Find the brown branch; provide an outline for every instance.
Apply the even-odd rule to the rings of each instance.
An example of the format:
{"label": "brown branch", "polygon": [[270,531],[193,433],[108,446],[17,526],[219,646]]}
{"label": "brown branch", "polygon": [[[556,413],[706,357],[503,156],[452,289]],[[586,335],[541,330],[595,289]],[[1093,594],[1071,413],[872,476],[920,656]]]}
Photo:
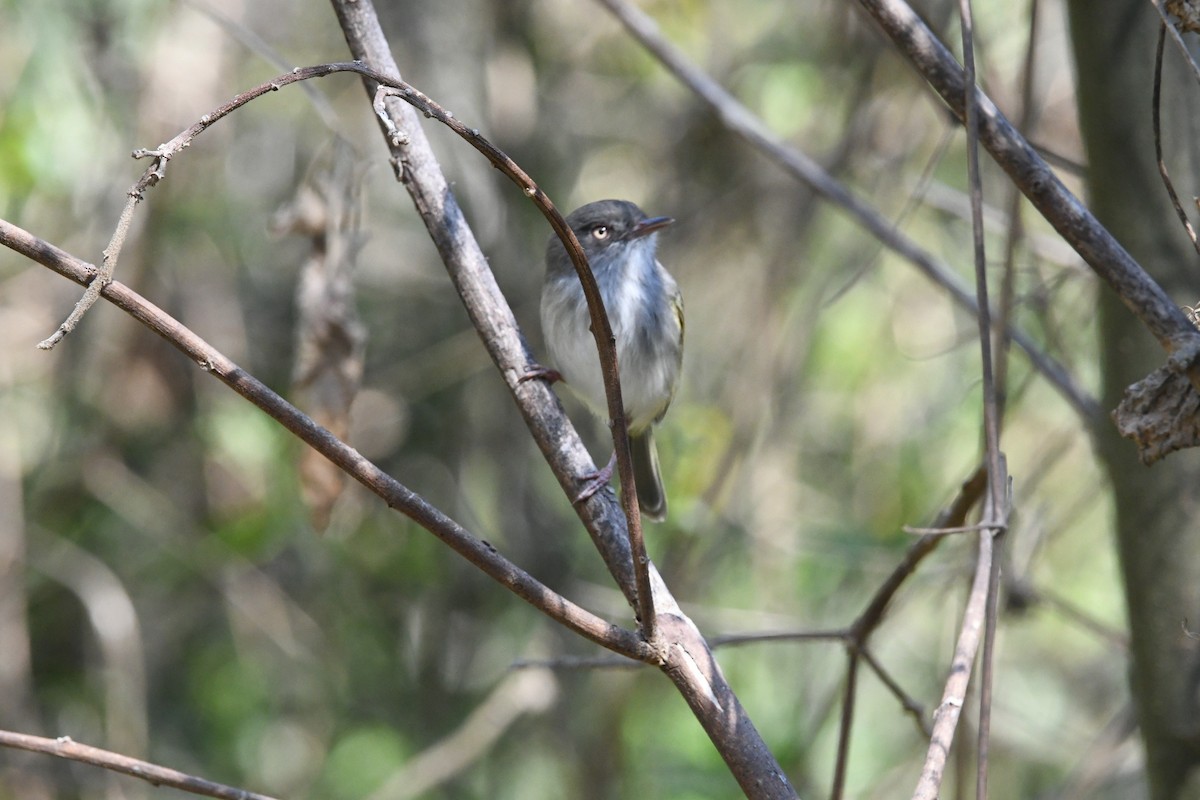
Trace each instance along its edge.
{"label": "brown branch", "polygon": [[[206,371],[254,404],[387,503],[425,528],[489,576],[551,618],[584,637],[622,655],[643,660],[657,660],[657,656],[638,634],[615,626],[561,596],[515,565],[488,543],[471,535],[468,531],[315,422],[165,312],[119,282],[113,281],[100,290],[103,297],[154,331]],[[6,221],[0,219],[0,243],[84,286],[96,280],[96,268]]]}
{"label": "brown branch", "polygon": [[[724,125],[789,174],[849,214],[852,219],[888,248],[917,267],[926,277],[944,289],[956,303],[973,314],[979,313],[976,300],[950,267],[936,259],[895,228],[894,224],[872,206],[855,196],[809,156],[775,136],[764,123],[663,36],[654,20],[626,0],[598,0],[617,17],[630,33],[682,83],[713,109]],[[1095,399],[1079,386],[1065,368],[1047,354],[1021,330],[1013,328],[1010,333],[1011,338],[1026,354],[1033,367],[1043,375],[1090,426],[1105,418]]]}
{"label": "brown branch", "polygon": [[841,800],[844,793],[845,780],[849,757],[850,737],[854,714],[859,659],[856,653],[848,653],[847,668],[839,729],[837,751],[833,781],[830,795],[832,800]]}
{"label": "brown branch", "polygon": [[96,766],[143,780],[155,786],[166,786],[197,795],[230,800],[275,800],[268,796],[217,783],[172,769],[98,748],[78,743],[66,736],[53,739],[0,730],[0,746],[53,756]]}
{"label": "brown branch", "polygon": [[[999,319],[994,346],[996,369],[995,382],[998,394],[998,422],[1002,426],[1004,422],[1008,396],[1009,359],[1016,293],[1018,248],[1026,240],[1022,212],[1023,207],[1020,191],[1010,184],[1006,187],[1008,224],[1004,241],[1003,273],[999,306]],[[1028,13],[1029,23],[1025,56],[1022,66],[1020,81],[1021,88],[1019,114],[1016,125],[1019,130],[1026,131],[1035,116],[1035,74],[1040,8],[1039,0],[1031,0]]]}
{"label": "brown branch", "polygon": [[874,656],[868,648],[859,648],[859,654],[880,680],[892,693],[901,704],[905,712],[913,718],[919,732],[926,738],[932,737],[932,729],[927,718],[924,707],[900,687],[898,683]]}
{"label": "brown branch", "polygon": [[[994,674],[995,640],[998,623],[998,609],[1001,580],[1001,558],[993,557],[991,567],[985,610],[985,625],[981,663],[978,732],[977,730],[977,800],[987,800],[987,780],[989,768],[990,736]],[[994,541],[1003,541],[998,534]]]}
{"label": "brown branch", "polygon": [[751,633],[728,634],[714,637],[710,641],[712,648],[741,646],[751,644],[778,642],[819,641],[845,641],[851,636],[851,630],[847,628],[839,629],[788,631],[771,631]]}
{"label": "brown branch", "polygon": [[[967,176],[970,194],[976,293],[980,312],[978,316],[983,402],[983,422],[988,489],[979,547],[980,562],[1006,527],[1010,511],[1007,504],[1007,479],[1000,441],[999,401],[993,368],[992,337],[983,216],[982,183],[979,162],[979,109],[976,100],[976,69],[974,57],[974,26],[971,0],[960,0],[959,5],[964,71],[965,126],[967,139]],[[981,682],[976,781],[977,800],[986,800],[988,764],[987,757],[990,738],[991,658],[996,624],[995,605],[999,559],[992,557],[983,591],[985,626]],[[975,623],[965,612],[963,622],[964,633]],[[947,749],[952,741],[954,727],[948,725]],[[935,770],[938,776],[936,789],[940,790],[940,770]],[[974,652],[970,652],[968,663],[974,660]]]}
{"label": "brown branch", "polygon": [[940,703],[936,712],[933,732],[922,770],[912,800],[934,800],[938,799],[945,767],[966,695],[973,663],[977,654],[984,625],[994,553],[992,536],[984,534],[978,539],[980,543],[975,575],[964,614],[962,625]]}

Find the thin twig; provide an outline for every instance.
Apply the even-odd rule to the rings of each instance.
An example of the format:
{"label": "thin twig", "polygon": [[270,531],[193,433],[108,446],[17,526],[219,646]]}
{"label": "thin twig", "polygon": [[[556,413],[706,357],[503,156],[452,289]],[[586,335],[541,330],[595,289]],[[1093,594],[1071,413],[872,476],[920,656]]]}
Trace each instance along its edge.
{"label": "thin twig", "polygon": [[933,733],[924,706],[902,689],[897,682],[875,657],[867,647],[859,648],[859,655],[868,665],[880,680],[900,702],[903,708],[913,719],[919,731],[925,738],[929,738]]}
{"label": "thin twig", "polygon": [[939,795],[942,780],[959,718],[965,701],[973,663],[977,654],[984,625],[993,554],[993,538],[987,534],[979,536],[979,552],[974,578],[963,617],[963,621],[940,704],[935,713],[933,732],[919,780],[912,800],[935,800]]}
{"label": "thin twig", "polygon": [[591,656],[581,657],[561,656],[556,658],[536,659],[520,659],[510,664],[510,669],[514,670],[537,669],[547,669],[556,671],[642,668],[646,666],[646,662],[634,660],[618,656]]}
{"label": "thin twig", "polygon": [[217,783],[169,768],[76,742],[67,736],[52,739],[4,730],[0,730],[0,746],[53,756],[94,766],[138,778],[155,786],[166,786],[196,795],[231,800],[275,800],[268,796]]}
{"label": "thin twig", "polygon": [[296,70],[241,94],[201,118],[171,140],[153,149],[136,149],[132,154],[134,159],[151,158],[151,164],[127,193],[127,199],[108,245],[104,250],[102,262],[96,280],[91,282],[69,316],[51,336],[38,344],[39,349],[50,350],[75,328],[86,313],[99,298],[102,290],[112,279],[137,206],[144,198],[146,192],[164,179],[167,163],[206,129],[250,101],[291,83],[347,69],[344,65],[327,65],[306,70]]}
{"label": "thin twig", "polygon": [[710,643],[713,648],[742,646],[751,644],[781,642],[822,641],[829,641],[846,640],[851,634],[851,630],[839,629],[787,631],[775,631],[752,633],[730,634],[712,637]]}
{"label": "thin twig", "polygon": [[468,127],[430,98],[401,80],[364,68],[362,74],[382,87],[376,91],[372,104],[382,124],[392,138],[392,145],[401,149],[409,144],[408,137],[395,126],[384,101],[388,97],[398,97],[448,127],[482,154],[531,199],[547,219],[565,247],[581,282],[591,320],[591,327],[601,364],[621,488],[621,496],[634,563],[639,621],[647,641],[654,641],[656,622],[644,539],[633,479],[632,463],[614,338],[597,282],[578,239],[550,199],[527,173],[511,158],[481,135],[478,129]]}
{"label": "thin twig", "polygon": [[[1018,249],[1025,239],[1022,196],[1015,186],[1009,185],[1006,189],[1008,196],[1007,218],[1009,222],[1005,236],[1003,270],[996,333],[994,339],[995,376],[998,410],[998,424],[1003,427],[1009,394],[1008,380],[1011,337],[1016,291]],[[1035,75],[1040,5],[1038,0],[1031,0],[1028,13],[1029,23],[1025,56],[1021,72],[1021,101],[1016,122],[1017,129],[1027,133],[1035,114]]]}
{"label": "thin twig", "polygon": [[906,525],[901,528],[906,533],[925,536],[946,536],[967,533],[974,533],[995,528],[994,524],[977,523],[977,524],[938,528],[910,526]]}
{"label": "thin twig", "polygon": [[985,627],[981,660],[979,711],[979,729],[977,733],[977,759],[976,790],[977,800],[986,800],[988,792],[987,785],[989,766],[990,734],[995,666],[995,641],[998,625],[998,610],[1000,586],[1001,558],[992,558],[991,571],[985,615]]}
{"label": "thin twig", "polygon": [[[851,218],[887,247],[916,266],[927,277],[946,291],[955,302],[973,314],[979,314],[976,300],[950,267],[936,259],[895,228],[890,220],[873,207],[855,196],[809,156],[775,136],[764,123],[664,37],[653,20],[626,0],[597,0],[616,16],[631,34],[679,80],[713,109],[725,126],[782,168],[787,173],[848,213]],[[1065,368],[1046,353],[1024,332],[1014,329],[1011,334],[1014,342],[1025,352],[1034,368],[1046,378],[1088,424],[1093,426],[1108,419],[1094,398],[1078,384]]]}
{"label": "thin twig", "polygon": [[[978,316],[983,402],[983,422],[989,493],[980,536],[980,561],[985,549],[991,551],[994,538],[1006,524],[1008,512],[1004,504],[1006,481],[999,438],[999,408],[992,359],[992,337],[983,216],[982,185],[979,162],[979,111],[976,99],[976,69],[974,57],[974,32],[971,0],[960,0],[959,5],[963,53],[965,124],[967,144],[967,169],[972,219],[973,249],[977,298],[980,311]],[[990,714],[990,637],[995,631],[994,602],[985,602],[994,598],[995,586],[993,575],[1000,559],[993,559],[988,568],[984,592],[985,639],[978,737],[978,759],[976,787],[977,800],[986,800],[987,760]],[[946,747],[953,740],[952,726],[948,732]],[[964,615],[964,629],[973,622]]]}
{"label": "thin twig", "polygon": [[1160,24],[1156,48],[1152,96],[1152,126],[1157,168],[1174,209],[1195,249],[1200,255],[1200,241],[1198,241],[1196,232],[1180,202],[1164,160],[1161,132],[1161,92],[1162,70],[1166,32],[1168,26],[1165,22]]}
{"label": "thin twig", "polygon": [[846,773],[848,767],[850,739],[854,715],[859,660],[856,653],[850,652],[847,655],[847,666],[842,705],[842,713],[840,718],[837,749],[833,781],[830,795],[832,800],[841,800],[844,793]]}
{"label": "thin twig", "polygon": [[[1007,524],[1008,509],[1005,503],[1007,483],[1000,443],[999,403],[993,367],[992,337],[983,216],[982,185],[979,162],[979,108],[976,97],[976,67],[974,57],[974,26],[971,0],[960,0],[959,4],[963,53],[965,126],[967,142],[967,173],[971,202],[974,262],[977,292],[983,404],[983,422],[988,484],[988,495],[982,522],[986,528],[979,535],[979,561],[985,562],[985,551],[989,557],[986,572],[981,566],[978,575],[983,576],[984,657],[982,666],[976,778],[976,800],[987,800],[987,757],[990,733],[991,673],[991,645],[996,625],[995,612],[996,572],[1000,563],[993,553],[994,542]],[[931,770],[928,759],[922,774],[923,779],[935,771],[939,774],[934,787],[940,789],[940,769]],[[976,653],[972,650],[964,653],[967,678]],[[948,748],[953,740],[954,725],[946,727],[944,747]],[[979,623],[964,612],[963,631]],[[957,676],[952,674],[948,686]]]}

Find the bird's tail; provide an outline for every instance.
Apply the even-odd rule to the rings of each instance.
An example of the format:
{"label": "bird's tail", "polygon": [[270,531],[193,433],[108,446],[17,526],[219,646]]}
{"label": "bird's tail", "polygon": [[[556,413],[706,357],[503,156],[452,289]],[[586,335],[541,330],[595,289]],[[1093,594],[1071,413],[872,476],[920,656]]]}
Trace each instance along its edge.
{"label": "bird's tail", "polygon": [[665,519],[667,512],[667,503],[660,472],[657,453],[651,426],[642,432],[629,437],[630,443],[636,491],[642,514],[653,521],[660,522]]}

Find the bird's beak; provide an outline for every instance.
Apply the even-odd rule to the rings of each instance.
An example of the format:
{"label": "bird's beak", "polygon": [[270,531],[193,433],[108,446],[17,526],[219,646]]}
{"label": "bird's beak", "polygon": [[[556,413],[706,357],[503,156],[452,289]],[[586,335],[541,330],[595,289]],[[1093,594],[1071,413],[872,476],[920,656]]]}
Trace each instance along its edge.
{"label": "bird's beak", "polygon": [[674,218],[663,216],[643,219],[637,223],[630,229],[625,238],[628,240],[639,238],[653,233],[675,222]]}

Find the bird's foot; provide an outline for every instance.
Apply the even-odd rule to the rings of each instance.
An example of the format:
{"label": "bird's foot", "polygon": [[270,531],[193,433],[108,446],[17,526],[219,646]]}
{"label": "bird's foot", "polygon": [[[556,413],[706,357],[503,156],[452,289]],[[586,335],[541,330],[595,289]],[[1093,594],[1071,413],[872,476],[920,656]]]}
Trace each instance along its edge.
{"label": "bird's foot", "polygon": [[594,473],[584,475],[582,479],[586,482],[581,490],[574,499],[573,503],[577,504],[585,502],[598,492],[608,486],[612,476],[616,458],[615,451],[605,467]]}
{"label": "bird's foot", "polygon": [[563,380],[562,374],[558,371],[552,368],[546,367],[539,364],[534,364],[517,377],[518,384],[533,380],[545,380],[547,383],[552,384]]}

